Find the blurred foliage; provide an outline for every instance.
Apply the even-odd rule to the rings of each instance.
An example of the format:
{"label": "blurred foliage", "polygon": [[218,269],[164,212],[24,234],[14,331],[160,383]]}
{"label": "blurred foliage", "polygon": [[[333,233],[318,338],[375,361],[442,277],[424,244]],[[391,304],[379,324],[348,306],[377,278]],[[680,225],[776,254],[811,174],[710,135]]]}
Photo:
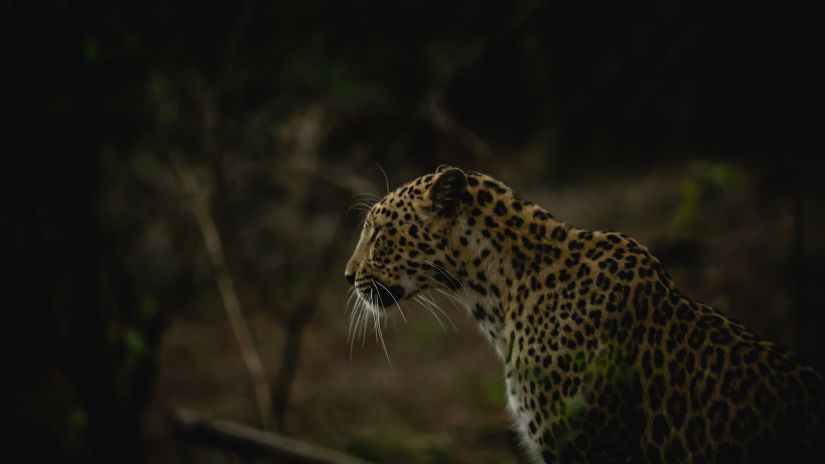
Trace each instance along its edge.
{"label": "blurred foliage", "polygon": [[86,414],[83,410],[78,409],[73,411],[68,418],[69,425],[72,427],[85,429],[88,424],[88,418]]}
{"label": "blurred foliage", "polygon": [[674,227],[681,230],[700,231],[708,226],[708,215],[703,213],[702,208],[715,203],[718,199],[741,191],[745,188],[747,180],[745,172],[740,168],[729,163],[721,162],[695,161],[689,164],[687,172],[680,186],[681,196],[680,204],[674,212],[672,222]]}

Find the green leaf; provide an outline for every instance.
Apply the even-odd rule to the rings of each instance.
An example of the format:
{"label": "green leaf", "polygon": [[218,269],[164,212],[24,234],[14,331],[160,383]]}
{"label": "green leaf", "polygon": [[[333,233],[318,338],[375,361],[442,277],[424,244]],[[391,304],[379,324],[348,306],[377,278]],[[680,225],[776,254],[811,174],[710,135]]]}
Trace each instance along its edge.
{"label": "green leaf", "polygon": [[140,355],[144,354],[148,352],[148,348],[146,343],[141,335],[133,329],[127,329],[123,336],[123,343],[129,353]]}

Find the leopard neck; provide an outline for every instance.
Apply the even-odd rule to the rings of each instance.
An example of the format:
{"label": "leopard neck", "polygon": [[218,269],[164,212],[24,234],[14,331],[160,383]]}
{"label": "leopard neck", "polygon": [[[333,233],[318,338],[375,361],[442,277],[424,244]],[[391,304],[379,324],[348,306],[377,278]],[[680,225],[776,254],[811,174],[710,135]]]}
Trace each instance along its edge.
{"label": "leopard neck", "polygon": [[456,218],[451,243],[455,259],[451,266],[460,285],[455,294],[479,325],[481,330],[504,360],[512,346],[514,335],[513,308],[520,305],[524,290],[536,287],[541,269],[560,256],[559,244],[563,242],[571,228],[559,221],[538,205],[524,201],[503,185],[490,181],[470,184],[463,214]]}

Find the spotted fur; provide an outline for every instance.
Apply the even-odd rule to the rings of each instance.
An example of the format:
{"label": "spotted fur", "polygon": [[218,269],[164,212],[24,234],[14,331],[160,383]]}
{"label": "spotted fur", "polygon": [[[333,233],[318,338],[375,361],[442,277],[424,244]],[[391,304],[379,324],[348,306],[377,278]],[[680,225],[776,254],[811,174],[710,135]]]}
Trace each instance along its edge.
{"label": "spotted fur", "polygon": [[388,195],[369,210],[358,245],[344,273],[363,296],[381,302],[373,311],[388,311],[393,302],[430,288],[447,288],[455,293],[495,348],[504,365],[508,405],[531,460],[539,462],[800,462],[822,443],[823,383],[816,373],[725,314],[680,293],[655,256],[627,234],[584,230],[561,223],[539,206],[521,199],[509,187],[486,175],[447,167],[409,182]]}

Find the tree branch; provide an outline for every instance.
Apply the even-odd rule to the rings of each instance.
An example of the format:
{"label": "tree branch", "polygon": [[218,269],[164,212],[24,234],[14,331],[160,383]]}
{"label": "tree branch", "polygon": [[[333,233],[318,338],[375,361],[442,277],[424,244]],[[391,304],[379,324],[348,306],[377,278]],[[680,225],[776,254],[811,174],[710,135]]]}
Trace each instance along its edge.
{"label": "tree branch", "polygon": [[[318,293],[314,291],[307,291],[305,295],[300,298],[286,320],[285,329],[286,338],[281,358],[280,368],[275,378],[271,398],[278,433],[285,433],[285,418],[291,391],[297,371],[300,358],[303,333],[317,309],[318,303]],[[338,242],[334,239],[338,236],[337,232],[342,229],[345,218],[342,214],[335,228],[335,232],[324,246],[317,263],[327,263],[334,261]],[[319,264],[315,265],[308,274],[319,279],[328,272],[328,268]]]}

